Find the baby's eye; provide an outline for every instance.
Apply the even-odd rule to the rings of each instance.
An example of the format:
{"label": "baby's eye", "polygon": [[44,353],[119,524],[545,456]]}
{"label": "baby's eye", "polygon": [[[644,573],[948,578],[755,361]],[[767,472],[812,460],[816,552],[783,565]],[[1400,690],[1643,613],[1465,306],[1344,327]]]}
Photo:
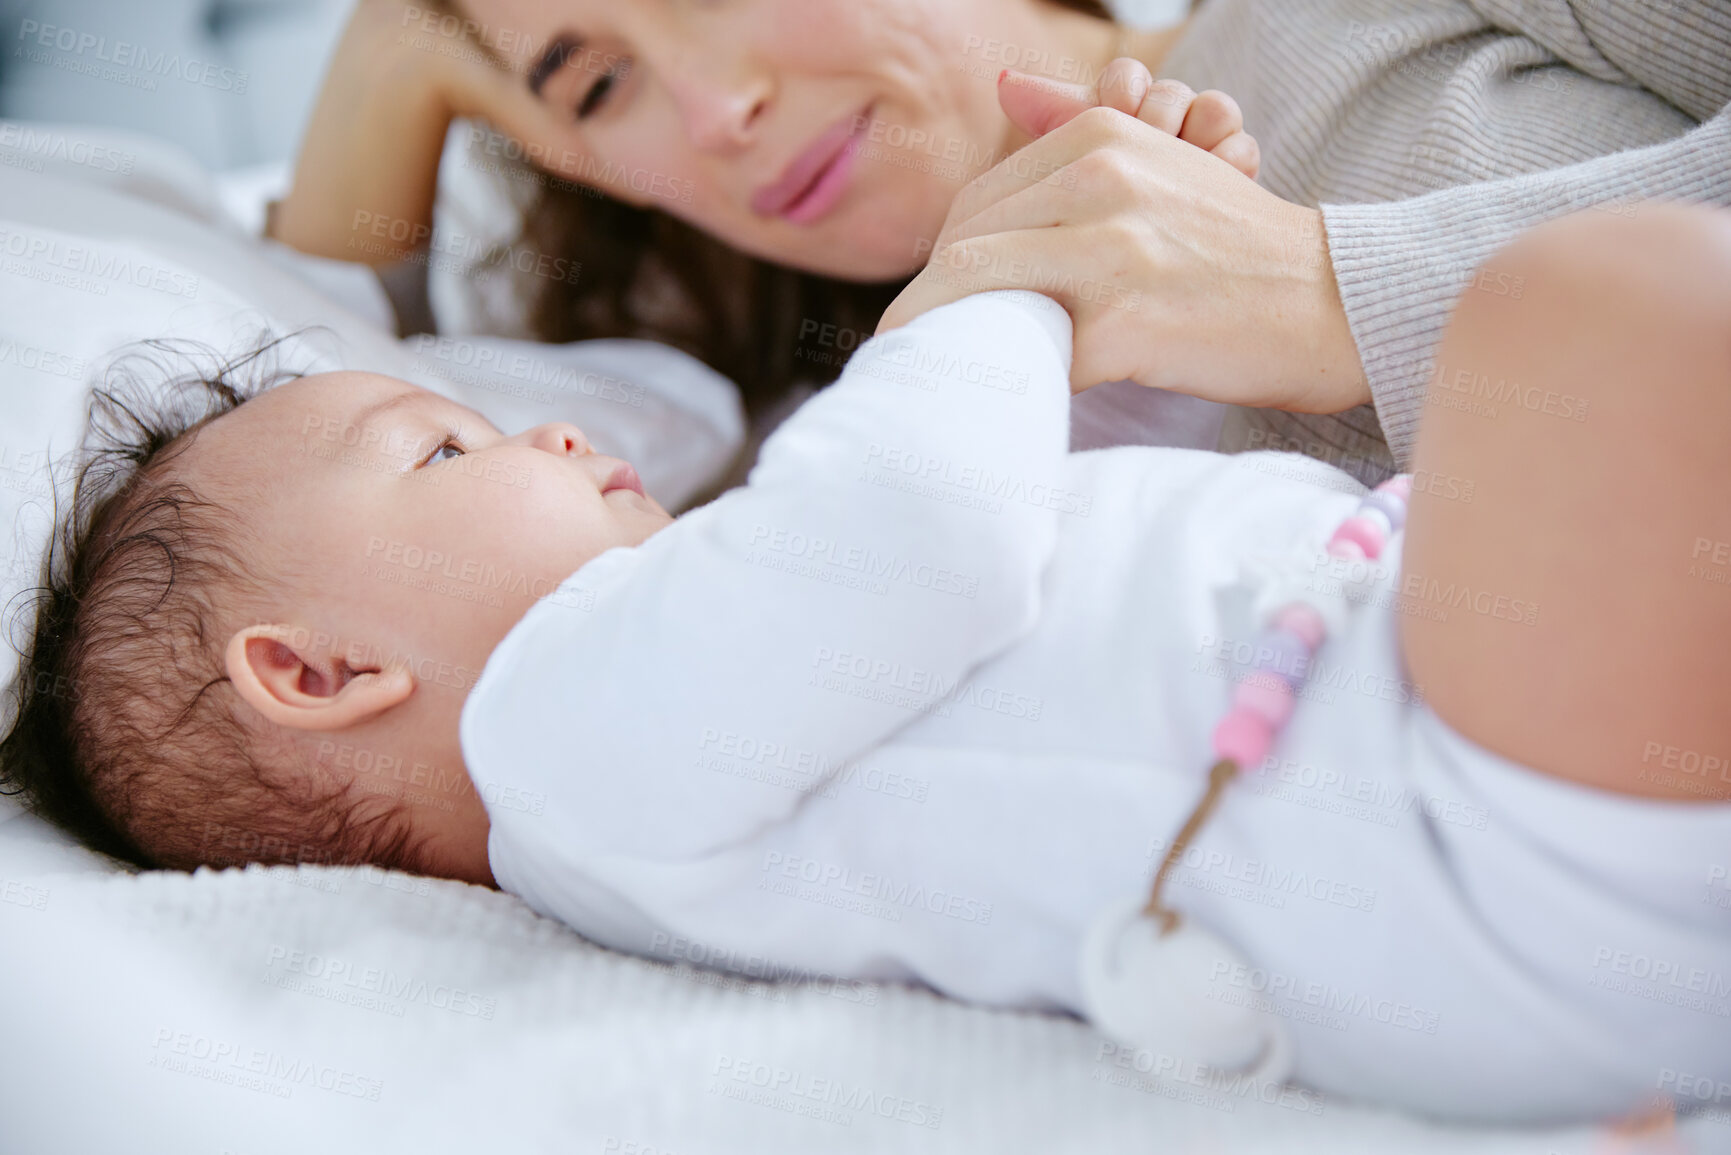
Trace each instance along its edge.
{"label": "baby's eye", "polygon": [[[464,455],[466,451],[460,444],[451,439],[447,439],[422,463],[426,465],[437,464],[450,458]],[[450,457],[444,456],[449,451]]]}

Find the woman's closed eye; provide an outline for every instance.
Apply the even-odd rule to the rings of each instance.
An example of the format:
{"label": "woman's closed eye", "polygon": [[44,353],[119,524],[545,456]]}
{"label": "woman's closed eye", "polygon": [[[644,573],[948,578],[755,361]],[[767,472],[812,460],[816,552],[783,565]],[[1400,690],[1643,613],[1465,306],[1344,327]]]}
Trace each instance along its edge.
{"label": "woman's closed eye", "polygon": [[578,121],[587,119],[613,98],[615,88],[628,77],[634,62],[630,57],[616,51],[608,51],[586,44],[583,38],[573,33],[567,33],[556,38],[529,71],[528,84],[530,92],[556,106],[566,101]]}
{"label": "woman's closed eye", "polygon": [[586,119],[605,103],[615,88],[629,73],[631,66],[630,59],[592,53],[587,57],[591,61],[605,61],[605,70],[594,84],[590,85],[575,109],[575,115],[578,120]]}

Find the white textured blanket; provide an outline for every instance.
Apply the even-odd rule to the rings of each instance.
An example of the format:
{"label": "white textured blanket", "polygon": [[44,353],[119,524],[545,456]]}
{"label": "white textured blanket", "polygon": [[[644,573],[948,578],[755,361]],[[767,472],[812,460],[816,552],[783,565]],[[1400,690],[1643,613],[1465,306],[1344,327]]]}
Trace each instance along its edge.
{"label": "white textured blanket", "polygon": [[1067,1019],[971,1009],[913,989],[851,984],[766,985],[624,957],[594,946],[501,893],[371,870],[257,868],[194,875],[41,874],[0,880],[0,1152],[37,1154],[329,1152],[909,1152],[1588,1152],[1717,1150],[1728,1128],[1697,1118],[1678,1134],[1616,1135],[1602,1131],[1499,1133],[1455,1131],[1293,1092],[1220,1083],[1189,1069],[1153,1077],[1154,1055],[1120,1057],[1090,1029]]}

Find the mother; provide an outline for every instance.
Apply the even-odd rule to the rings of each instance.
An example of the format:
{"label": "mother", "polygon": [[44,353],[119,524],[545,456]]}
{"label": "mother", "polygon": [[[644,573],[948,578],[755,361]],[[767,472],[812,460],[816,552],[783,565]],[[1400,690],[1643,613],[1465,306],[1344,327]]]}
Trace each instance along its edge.
{"label": "mother", "polygon": [[[1000,111],[993,80],[1006,62],[1086,81],[1116,55],[1131,55],[1153,72],[1237,96],[1265,154],[1260,187],[1223,164],[1191,164],[1176,144],[1127,121],[1114,138],[1087,141],[1135,179],[1094,200],[1096,216],[1125,247],[1113,252],[1124,290],[1144,297],[1080,350],[1118,376],[1262,409],[1235,412],[1221,448],[1296,448],[1372,480],[1408,457],[1445,320],[1482,260],[1528,226],[1586,205],[1627,213],[1642,196],[1731,202],[1731,13],[1705,0],[1210,0],[1183,26],[1135,34],[1115,28],[1098,0],[880,0],[842,4],[795,0],[623,3],[618,0],[461,0],[466,22],[394,0],[363,0],[338,52],[307,135],[292,190],[274,215],[273,234],[308,252],[354,259],[357,212],[402,223],[401,236],[429,223],[440,150],[453,117],[487,118],[521,140],[546,170],[572,179],[548,184],[528,218],[524,241],[543,254],[582,262],[577,281],[531,280],[533,328],[547,341],[626,335],[659,337],[691,350],[740,383],[749,408],[764,410],[813,369],[804,333],[864,333],[927,257],[958,187],[1031,138]],[[780,214],[764,198],[790,161],[862,112],[871,126],[860,159],[834,203]],[[1051,229],[1042,268],[1092,259],[1083,276],[1102,273],[1071,229]],[[1106,305],[1067,299],[1081,327]],[[1469,382],[1462,403],[1495,402]],[[411,254],[373,250],[375,265]]]}

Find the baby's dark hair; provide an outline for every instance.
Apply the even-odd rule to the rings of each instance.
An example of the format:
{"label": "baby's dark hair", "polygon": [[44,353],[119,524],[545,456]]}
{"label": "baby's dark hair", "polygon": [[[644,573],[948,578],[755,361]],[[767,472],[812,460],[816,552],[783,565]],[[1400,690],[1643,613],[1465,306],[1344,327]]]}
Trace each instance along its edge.
{"label": "baby's dark hair", "polygon": [[70,508],[62,512],[59,485],[55,490],[55,522],[39,581],[15,620],[34,618],[18,675],[8,690],[12,724],[0,742],[0,789],[95,850],[140,866],[178,868],[260,862],[368,863],[413,868],[416,849],[394,801],[378,794],[353,797],[352,782],[334,779],[293,740],[258,717],[235,694],[225,671],[226,621],[251,602],[264,609],[274,583],[255,566],[261,553],[255,529],[211,494],[193,491],[178,465],[202,429],[272,386],[304,374],[276,367],[284,337],[229,360],[206,348],[152,340],[113,364],[90,400],[84,439],[72,468]]}

